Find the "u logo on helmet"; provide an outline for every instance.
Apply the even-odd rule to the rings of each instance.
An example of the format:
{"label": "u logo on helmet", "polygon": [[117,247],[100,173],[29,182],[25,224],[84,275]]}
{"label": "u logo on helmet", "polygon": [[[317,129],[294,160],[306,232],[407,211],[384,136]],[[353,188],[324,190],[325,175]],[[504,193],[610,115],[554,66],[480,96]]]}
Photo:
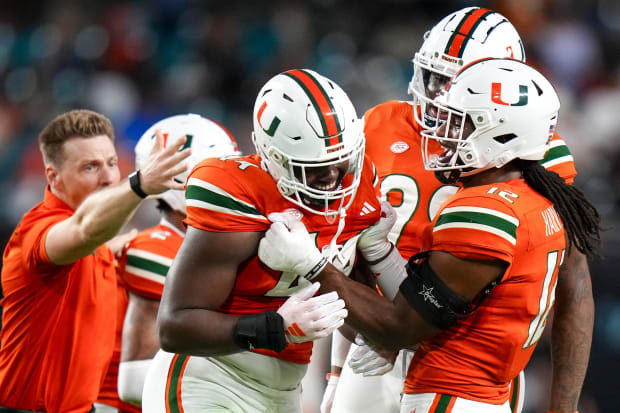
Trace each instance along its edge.
{"label": "u logo on helmet", "polygon": [[274,118],[271,123],[268,129],[265,129],[262,124],[261,119],[262,115],[264,111],[267,106],[267,102],[265,100],[261,106],[257,114],[257,120],[259,124],[265,133],[272,137],[273,137],[281,121],[277,116],[274,116]]}
{"label": "u logo on helmet", "polygon": [[[189,147],[191,147],[193,138],[193,135],[187,134],[185,134],[186,138],[187,138],[185,144],[177,151],[179,152]],[[164,147],[166,147],[169,136],[169,132],[164,132],[166,133],[163,133],[164,142]],[[151,137],[152,141],[153,140],[157,137],[154,133]]]}
{"label": "u logo on helmet", "polygon": [[514,103],[508,103],[502,100],[502,84],[498,82],[492,82],[491,98],[492,102],[502,105],[511,106],[523,106],[528,104],[528,85],[519,85],[519,98],[518,102]]}

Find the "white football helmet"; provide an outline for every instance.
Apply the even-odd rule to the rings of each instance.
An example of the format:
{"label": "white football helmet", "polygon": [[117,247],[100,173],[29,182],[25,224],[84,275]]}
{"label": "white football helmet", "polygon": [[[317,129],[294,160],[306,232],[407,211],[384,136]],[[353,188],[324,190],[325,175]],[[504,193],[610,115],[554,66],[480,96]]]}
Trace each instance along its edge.
{"label": "white football helmet", "polygon": [[[185,183],[192,168],[202,160],[210,157],[237,156],[242,155],[239,151],[235,140],[228,130],[218,123],[196,114],[184,114],[169,117],[159,121],[153,125],[144,133],[135,146],[136,169],[141,169],[145,164],[153,147],[155,136],[155,132],[158,128],[163,135],[166,142],[175,140],[183,135],[187,136],[187,141],[183,148],[191,147],[192,153],[186,160],[189,167],[187,171],[175,176],[174,180],[180,183]],[[149,197],[155,199],[162,199],[174,210],[186,214],[185,199],[185,193],[181,190],[168,190],[162,193]]]}
{"label": "white football helmet", "polygon": [[[324,215],[330,220],[350,206],[359,185],[363,163],[365,141],[361,123],[348,96],[337,84],[313,71],[295,69],[276,75],[262,87],[255,102],[253,120],[253,142],[265,168],[276,182],[280,192],[285,198],[308,211]],[[348,162],[347,172],[341,174],[334,188],[322,189],[309,185],[306,178],[309,168],[316,168],[339,164]]]}
{"label": "white football helmet", "polygon": [[523,62],[511,59],[485,59],[471,64],[460,71],[452,80],[445,91],[432,102],[438,108],[438,115],[443,125],[422,131],[422,154],[426,169],[434,171],[441,182],[454,183],[461,177],[472,175],[493,167],[500,168],[514,159],[541,160],[547,151],[556,126],[560,102],[555,89],[543,75]]}
{"label": "white football helmet", "polygon": [[433,127],[436,123],[435,110],[429,104],[460,69],[474,61],[486,58],[512,58],[525,62],[525,56],[522,42],[518,33],[512,24],[502,15],[489,9],[474,7],[468,7],[452,13],[444,18],[425,34],[422,46],[413,59],[414,72],[409,87],[409,93],[414,94],[414,112],[416,120],[422,127]]}

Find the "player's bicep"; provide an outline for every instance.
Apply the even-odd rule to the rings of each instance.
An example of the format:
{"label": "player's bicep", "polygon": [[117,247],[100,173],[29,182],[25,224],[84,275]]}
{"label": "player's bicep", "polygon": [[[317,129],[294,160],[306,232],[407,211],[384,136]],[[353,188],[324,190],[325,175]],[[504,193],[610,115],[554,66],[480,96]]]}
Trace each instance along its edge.
{"label": "player's bicep", "polygon": [[429,265],[441,281],[452,291],[471,301],[483,290],[490,284],[502,276],[508,266],[506,262],[501,260],[495,259],[484,260],[464,259],[457,257],[447,252],[437,251],[433,251],[429,258]]}
{"label": "player's bicep", "polygon": [[200,230],[190,226],[183,243],[176,256],[169,270],[163,292],[162,305],[166,305],[172,311],[190,308],[216,309],[226,300],[234,285],[239,266],[257,253],[258,243],[263,234],[262,232],[213,232]]}

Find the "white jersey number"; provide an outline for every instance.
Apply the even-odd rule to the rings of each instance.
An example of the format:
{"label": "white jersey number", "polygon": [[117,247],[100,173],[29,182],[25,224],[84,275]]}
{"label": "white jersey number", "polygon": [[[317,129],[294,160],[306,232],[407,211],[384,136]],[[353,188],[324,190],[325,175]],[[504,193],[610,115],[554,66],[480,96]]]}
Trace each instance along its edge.
{"label": "white jersey number", "polygon": [[[401,200],[400,204],[391,206],[396,210],[398,217],[389,235],[389,239],[396,244],[403,234],[404,229],[411,220],[418,209],[420,201],[420,194],[418,182],[411,176],[400,174],[392,174],[386,176],[382,181],[380,185],[381,195],[385,200],[389,200],[389,193],[399,193]],[[444,185],[437,188],[429,200],[427,211],[427,216],[428,222],[432,221],[440,206],[452,195],[457,191],[458,187],[451,185]]]}
{"label": "white jersey number", "polygon": [[555,290],[557,283],[557,279],[552,285],[553,276],[558,270],[564,259],[565,250],[560,251],[552,251],[548,253],[547,260],[547,268],[539,301],[539,311],[530,323],[528,332],[528,336],[523,346],[523,349],[530,347],[540,339],[545,327],[549,313],[555,301]]}

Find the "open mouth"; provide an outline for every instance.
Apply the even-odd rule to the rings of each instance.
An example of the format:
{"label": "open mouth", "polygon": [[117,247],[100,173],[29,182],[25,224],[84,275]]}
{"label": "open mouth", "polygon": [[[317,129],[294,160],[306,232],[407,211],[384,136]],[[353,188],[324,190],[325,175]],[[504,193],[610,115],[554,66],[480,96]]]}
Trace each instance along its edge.
{"label": "open mouth", "polygon": [[342,179],[338,178],[339,179],[335,179],[333,182],[327,183],[316,183],[312,185],[311,184],[311,188],[321,191],[331,192],[332,191],[339,189],[342,185]]}
{"label": "open mouth", "polygon": [[455,152],[453,149],[447,148],[443,153],[438,156],[438,162],[445,165],[449,164],[452,160],[454,158]]}
{"label": "open mouth", "polygon": [[453,165],[453,161],[455,154],[454,149],[447,148],[445,151],[440,154],[435,154],[430,156],[430,163],[432,167],[444,167]]}
{"label": "open mouth", "polygon": [[[317,208],[324,208],[328,205],[330,205],[337,199],[332,199],[328,200],[326,205],[326,198],[315,198],[305,192],[300,194],[302,200],[306,205],[311,206]],[[342,188],[342,179],[339,178],[333,182],[326,184],[314,184],[309,187],[312,189],[318,191],[327,192],[331,192],[343,189]],[[317,194],[318,197],[322,195]]]}
{"label": "open mouth", "polygon": [[438,110],[437,107],[431,104],[428,104],[426,110],[427,115],[432,118],[436,119],[437,117]]}

